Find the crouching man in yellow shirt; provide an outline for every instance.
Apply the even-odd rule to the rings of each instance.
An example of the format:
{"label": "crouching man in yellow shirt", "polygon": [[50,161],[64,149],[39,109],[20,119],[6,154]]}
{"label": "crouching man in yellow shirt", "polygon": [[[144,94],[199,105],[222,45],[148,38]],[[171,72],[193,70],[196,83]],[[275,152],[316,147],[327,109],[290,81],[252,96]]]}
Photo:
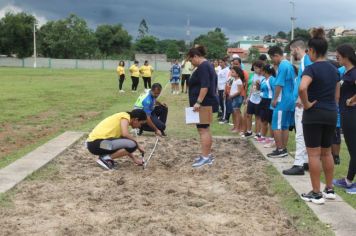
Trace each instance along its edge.
{"label": "crouching man in yellow shirt", "polygon": [[87,147],[90,152],[95,155],[98,155],[97,163],[105,169],[109,170],[116,168],[116,162],[113,160],[124,156],[129,156],[138,165],[143,165],[143,160],[133,155],[133,153],[138,149],[142,153],[144,153],[144,149],[139,145],[135,139],[129,132],[129,125],[133,128],[140,128],[147,120],[147,114],[141,109],[135,109],[130,112],[120,112],[108,117],[99,123],[91,132],[87,140]]}

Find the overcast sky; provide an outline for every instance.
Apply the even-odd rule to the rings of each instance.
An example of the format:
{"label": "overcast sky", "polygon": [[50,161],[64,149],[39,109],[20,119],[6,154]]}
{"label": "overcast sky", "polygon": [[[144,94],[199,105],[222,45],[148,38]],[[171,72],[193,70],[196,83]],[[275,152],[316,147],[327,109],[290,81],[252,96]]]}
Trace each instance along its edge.
{"label": "overcast sky", "polygon": [[[91,28],[95,29],[96,25],[120,23],[136,38],[138,26],[143,17],[147,22],[151,34],[161,39],[170,38],[186,40],[187,18],[190,17],[191,31],[191,39],[216,27],[222,28],[224,33],[228,36],[230,41],[234,42],[242,36],[274,34],[281,30],[290,31],[291,25],[292,5],[289,0],[199,0],[80,0],[0,0],[0,18],[8,11],[18,12],[23,11],[35,15],[39,22],[43,25],[46,21],[62,19],[73,13],[85,19]],[[343,26],[347,28],[356,28],[356,0],[340,0],[336,1],[328,0],[294,0],[295,4],[296,27],[308,28],[316,26],[323,26],[328,27]]]}

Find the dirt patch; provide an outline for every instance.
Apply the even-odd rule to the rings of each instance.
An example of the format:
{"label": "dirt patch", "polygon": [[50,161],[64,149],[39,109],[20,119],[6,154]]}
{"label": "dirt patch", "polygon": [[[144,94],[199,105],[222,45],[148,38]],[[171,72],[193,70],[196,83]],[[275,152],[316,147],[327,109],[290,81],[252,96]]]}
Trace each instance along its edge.
{"label": "dirt patch", "polygon": [[[51,178],[26,181],[20,184],[13,199],[13,207],[0,208],[1,234],[10,235],[166,235],[299,235],[290,220],[279,207],[277,201],[268,188],[268,179],[265,173],[266,161],[243,140],[214,140],[215,163],[211,166],[206,166],[195,170],[190,167],[200,144],[197,140],[179,140],[168,138],[159,142],[157,149],[146,170],[134,165],[131,160],[124,158],[119,161],[119,170],[111,171],[103,171],[95,162],[95,157],[87,152],[82,144],[76,145],[53,162],[58,168]],[[154,144],[154,138],[140,137],[148,153]]]}

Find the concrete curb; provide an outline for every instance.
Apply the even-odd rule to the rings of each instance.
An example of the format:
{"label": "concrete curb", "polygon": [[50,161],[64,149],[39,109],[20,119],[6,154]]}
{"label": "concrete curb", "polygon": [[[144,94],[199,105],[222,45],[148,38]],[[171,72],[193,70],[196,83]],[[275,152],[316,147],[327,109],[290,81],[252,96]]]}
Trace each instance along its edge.
{"label": "concrete curb", "polygon": [[20,159],[1,169],[0,170],[0,193],[4,193],[12,188],[28,176],[37,170],[45,165],[63,152],[74,144],[81,138],[86,134],[82,132],[75,132],[67,131],[57,137],[53,139],[41,146],[37,148]]}
{"label": "concrete curb", "polygon": [[[324,205],[317,205],[312,203],[306,202],[310,209],[313,211],[320,221],[331,226],[336,236],[346,236],[355,235],[356,229],[355,218],[356,220],[356,210],[349,205],[341,198],[337,195],[336,200],[327,200]],[[311,190],[311,184],[310,179],[309,172],[305,172],[305,175],[301,176],[287,176],[282,174],[282,170],[290,168],[293,164],[294,159],[290,156],[283,158],[268,158],[266,153],[270,153],[273,149],[264,148],[263,145],[254,141],[250,140],[251,142],[264,157],[273,164],[273,165],[277,170],[287,181],[291,186],[299,195],[304,192],[307,192]],[[324,185],[321,185],[322,189],[324,188]]]}

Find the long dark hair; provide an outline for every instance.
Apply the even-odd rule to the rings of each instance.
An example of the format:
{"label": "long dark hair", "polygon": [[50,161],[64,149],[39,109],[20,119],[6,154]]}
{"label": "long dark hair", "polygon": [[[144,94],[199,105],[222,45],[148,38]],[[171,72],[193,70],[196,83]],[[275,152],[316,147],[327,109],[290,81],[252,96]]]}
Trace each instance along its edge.
{"label": "long dark hair", "polygon": [[244,84],[245,81],[245,77],[243,71],[240,67],[236,66],[233,66],[231,69],[235,71],[238,75],[240,79],[241,79]]}
{"label": "long dark hair", "polygon": [[274,77],[276,76],[276,72],[273,66],[269,64],[266,64],[262,69],[264,72],[268,74],[273,76]]}
{"label": "long dark hair", "polygon": [[130,112],[127,112],[130,116],[131,119],[136,118],[139,120],[137,121],[143,121],[147,120],[147,116],[143,109],[135,109]]}
{"label": "long dark hair", "polygon": [[355,67],[356,65],[356,56],[354,48],[349,44],[343,44],[338,47],[337,47],[336,51],[344,58],[347,58]]}

